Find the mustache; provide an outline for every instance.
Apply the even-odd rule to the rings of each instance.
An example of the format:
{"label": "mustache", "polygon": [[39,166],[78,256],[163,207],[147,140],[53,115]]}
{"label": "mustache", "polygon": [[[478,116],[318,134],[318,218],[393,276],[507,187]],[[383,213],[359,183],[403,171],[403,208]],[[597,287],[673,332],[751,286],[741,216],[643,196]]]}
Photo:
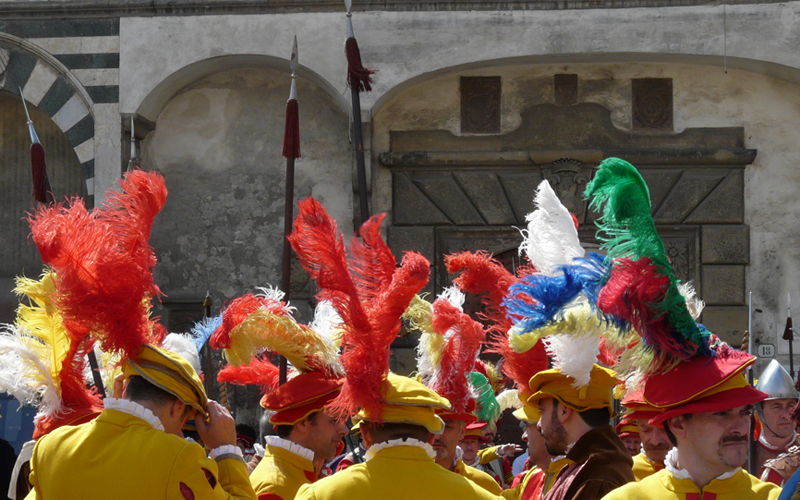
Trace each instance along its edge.
{"label": "mustache", "polygon": [[643,447],[647,450],[652,451],[669,451],[672,447],[664,443],[660,443],[662,444],[654,445],[646,445]]}
{"label": "mustache", "polygon": [[748,440],[748,436],[744,435],[739,436],[737,435],[734,435],[730,436],[726,436],[721,439],[721,443],[723,444],[728,443],[746,443]]}

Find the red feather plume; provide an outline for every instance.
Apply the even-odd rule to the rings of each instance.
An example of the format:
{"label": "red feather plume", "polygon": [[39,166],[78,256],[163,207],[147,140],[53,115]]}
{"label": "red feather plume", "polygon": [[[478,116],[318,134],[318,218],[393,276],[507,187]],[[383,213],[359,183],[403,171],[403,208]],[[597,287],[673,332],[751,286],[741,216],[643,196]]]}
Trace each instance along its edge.
{"label": "red feather plume", "polygon": [[493,332],[486,351],[500,354],[504,360],[501,370],[506,376],[513,380],[520,393],[520,399],[524,402],[526,398],[524,394],[530,395],[529,380],[537,373],[549,368],[549,360],[543,343],[540,339],[531,349],[523,353],[517,353],[510,346],[506,335]]}
{"label": "red feather plume", "polygon": [[56,271],[56,293],[54,299],[62,314],[65,327],[76,340],[90,333],[96,337],[104,351],[134,354],[142,344],[154,342],[154,320],[150,318],[150,300],[161,294],[151,275],[157,259],[148,242],[153,219],[163,206],[167,192],[161,174],[132,171],[120,182],[123,192],[109,194],[107,205],[88,213],[82,200],[74,198],[68,207],[63,204],[40,207],[29,219],[33,236],[44,262]]}
{"label": "red feather plume", "polygon": [[275,390],[279,387],[279,368],[266,359],[253,356],[248,364],[239,366],[227,365],[217,373],[217,379],[219,382],[230,383],[237,385],[255,385],[260,387],[262,394]]}
{"label": "red feather plume", "polygon": [[432,324],[436,334],[445,335],[451,328],[454,332],[447,338],[442,354],[440,369],[432,381],[431,388],[451,402],[453,412],[466,412],[472,396],[468,379],[468,375],[475,367],[479,352],[485,339],[485,332],[482,325],[473,319],[446,300],[438,298],[433,304]]}
{"label": "red feather plume", "polygon": [[348,267],[343,241],[335,222],[316,200],[309,198],[299,202],[293,233],[288,237],[302,264],[316,281],[320,289],[317,296],[320,300],[329,300],[342,318],[345,332],[342,342],[343,352],[340,359],[347,376],[341,393],[331,405],[331,411],[342,416],[354,415],[361,407],[380,420],[383,382],[389,370],[389,348],[400,327],[400,318],[415,294],[428,283],[429,262],[419,254],[407,252],[400,267],[395,269],[395,260],[380,236],[379,229],[383,216],[372,217],[362,228],[362,240],[353,242],[354,256],[352,268]]}
{"label": "red feather plume", "polygon": [[494,259],[487,252],[479,251],[477,252],[462,252],[445,256],[444,261],[449,273],[461,273],[453,282],[462,290],[476,294],[486,293],[482,300],[485,307],[484,317],[490,322],[489,330],[497,332],[507,332],[514,323],[506,316],[506,309],[502,306],[502,302],[512,284],[518,281],[505,267]]}

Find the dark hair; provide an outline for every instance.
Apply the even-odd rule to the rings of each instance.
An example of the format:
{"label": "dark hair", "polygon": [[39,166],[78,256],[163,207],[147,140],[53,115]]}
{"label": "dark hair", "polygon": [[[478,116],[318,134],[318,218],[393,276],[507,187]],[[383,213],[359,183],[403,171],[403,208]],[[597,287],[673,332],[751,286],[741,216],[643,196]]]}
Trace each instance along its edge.
{"label": "dark hair", "polygon": [[426,443],[431,434],[428,429],[420,425],[405,423],[390,423],[378,424],[368,421],[369,431],[371,435],[373,443],[380,443],[395,439],[412,438]]}
{"label": "dark hair", "polygon": [[[282,439],[288,439],[295,425],[275,425],[274,428],[275,434]],[[310,422],[314,423],[321,412],[315,411],[305,418]]]}
{"label": "dark hair", "polygon": [[[663,426],[666,433],[673,446],[677,446],[678,444],[676,437],[669,427],[668,420],[665,420]],[[692,418],[693,414],[686,414],[682,416],[687,420]]]}
{"label": "dark hair", "polygon": [[126,398],[131,401],[138,402],[147,402],[152,403],[158,406],[170,405],[179,399],[174,395],[154,385],[140,376],[130,376],[126,389]]}
{"label": "dark hair", "polygon": [[610,418],[608,408],[600,408],[598,409],[592,409],[583,411],[578,413],[580,417],[589,427],[595,428],[611,424],[610,423]]}

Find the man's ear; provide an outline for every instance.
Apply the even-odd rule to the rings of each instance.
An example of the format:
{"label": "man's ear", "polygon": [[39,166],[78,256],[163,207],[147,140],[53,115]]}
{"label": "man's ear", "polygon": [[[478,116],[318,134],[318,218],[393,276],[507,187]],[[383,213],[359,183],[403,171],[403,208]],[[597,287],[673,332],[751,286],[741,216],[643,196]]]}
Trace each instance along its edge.
{"label": "man's ear", "polygon": [[187,405],[181,401],[177,399],[171,404],[169,414],[171,417],[178,416],[185,416],[185,408]]}
{"label": "man's ear", "polygon": [[557,414],[559,422],[563,424],[565,422],[570,418],[575,411],[574,409],[563,404],[559,404],[557,408]]}
{"label": "man's ear", "polygon": [[362,421],[359,426],[362,442],[363,440],[364,447],[368,449],[370,447],[374,444],[370,431],[368,422]]}
{"label": "man's ear", "polygon": [[458,441],[460,441],[464,439],[466,430],[466,422],[462,421],[459,421],[460,429],[458,437]]}
{"label": "man's ear", "polygon": [[679,416],[668,419],[666,423],[668,424],[670,430],[676,438],[685,438],[687,432],[686,425],[686,421],[683,416]]}

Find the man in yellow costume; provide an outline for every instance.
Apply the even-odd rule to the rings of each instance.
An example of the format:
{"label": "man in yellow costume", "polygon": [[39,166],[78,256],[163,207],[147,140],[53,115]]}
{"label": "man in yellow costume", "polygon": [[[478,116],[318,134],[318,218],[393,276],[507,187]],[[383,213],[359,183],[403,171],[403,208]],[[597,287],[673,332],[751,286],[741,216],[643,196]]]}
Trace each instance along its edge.
{"label": "man in yellow costume", "polygon": [[651,376],[645,381],[644,398],[663,411],[649,422],[657,425],[663,423],[665,431],[676,446],[666,455],[664,469],[636,483],[629,484],[607,495],[606,500],[670,499],[689,500],[702,498],[716,500],[749,499],[776,499],[781,490],[775,484],[762,482],[742,469],[748,455],[748,436],[754,404],[767,396],[749,385],[744,375],[745,368],[755,361],[753,357],[721,343],[713,346],[714,356],[696,356],[687,362],[682,362],[666,373]]}
{"label": "man in yellow costume", "polygon": [[626,418],[636,423],[639,430],[639,435],[641,442],[641,452],[633,457],[633,472],[638,482],[664,468],[664,461],[667,454],[673,446],[662,425],[651,424],[650,420],[658,416],[660,412],[657,408],[647,404],[641,390],[637,391],[628,392],[621,402],[623,406],[627,409]]}
{"label": "man in yellow costume", "polygon": [[436,414],[436,409],[449,409],[449,402],[421,384],[408,378],[389,373],[386,378],[384,395],[380,404],[380,416],[363,410],[355,417],[360,421],[360,429],[367,451],[366,462],[354,465],[329,477],[301,487],[296,498],[300,500],[346,498],[354,500],[363,499],[386,498],[415,500],[422,498],[435,498],[439,500],[494,499],[498,498],[459,474],[454,474],[437,464],[434,460],[436,453],[428,443],[435,435],[444,431],[445,423]]}
{"label": "man in yellow costume", "polygon": [[[86,500],[91,499],[255,499],[242,455],[236,446],[235,422],[226,409],[217,403],[207,399],[202,383],[190,364],[181,356],[151,345],[143,345],[136,359],[128,359],[124,365],[124,374],[127,384],[123,399],[106,398],[104,410],[94,421],[79,426],[58,428],[37,442],[31,461],[31,481],[33,489],[26,499]],[[212,450],[208,456],[200,446],[184,439],[181,430],[184,423],[194,417],[203,442]]]}
{"label": "man in yellow costume", "polygon": [[[274,428],[276,435],[265,436],[265,450],[262,458],[251,474],[250,480],[259,500],[293,500],[301,485],[315,481],[326,462],[338,454],[347,429],[343,422],[331,416],[324,408],[339,395],[344,380],[335,345],[317,331],[322,329],[318,321],[315,328],[297,323],[287,302],[283,301],[284,294],[279,290],[267,288],[264,295],[246,294],[231,301],[223,313],[222,323],[210,340],[211,348],[222,349],[229,364],[219,372],[218,380],[241,385],[257,385],[262,393],[261,406],[271,413],[269,422]],[[274,354],[284,355],[293,368],[288,381],[279,386],[280,368],[259,352],[264,347]]]}

